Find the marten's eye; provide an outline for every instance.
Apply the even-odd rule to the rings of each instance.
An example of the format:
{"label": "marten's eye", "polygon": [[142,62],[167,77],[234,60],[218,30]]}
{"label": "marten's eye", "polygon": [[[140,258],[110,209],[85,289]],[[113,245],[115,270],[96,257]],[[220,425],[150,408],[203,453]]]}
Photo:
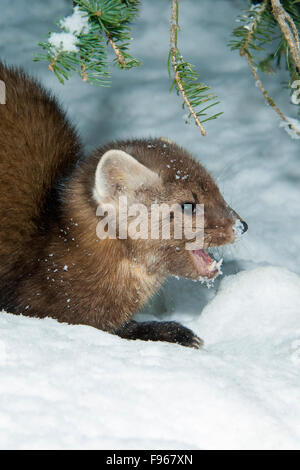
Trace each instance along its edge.
{"label": "marten's eye", "polygon": [[181,204],[182,212],[186,213],[187,214],[194,214],[196,211],[196,203],[192,202],[185,202]]}

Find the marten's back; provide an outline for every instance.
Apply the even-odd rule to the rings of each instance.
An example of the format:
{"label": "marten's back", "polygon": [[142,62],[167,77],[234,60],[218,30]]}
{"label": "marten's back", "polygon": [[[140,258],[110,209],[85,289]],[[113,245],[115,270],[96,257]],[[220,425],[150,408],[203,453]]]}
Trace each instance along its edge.
{"label": "marten's back", "polygon": [[58,182],[65,177],[79,158],[81,150],[79,141],[76,133],[69,123],[53,97],[46,92],[40,84],[30,78],[20,69],[7,67],[0,63],[0,80],[4,81],[6,88],[6,104],[0,104],[0,292],[5,287],[5,283],[13,274],[16,269],[24,262],[25,252],[30,246],[34,247],[34,241],[39,231],[44,230],[46,222],[57,207],[58,203],[55,188]]}

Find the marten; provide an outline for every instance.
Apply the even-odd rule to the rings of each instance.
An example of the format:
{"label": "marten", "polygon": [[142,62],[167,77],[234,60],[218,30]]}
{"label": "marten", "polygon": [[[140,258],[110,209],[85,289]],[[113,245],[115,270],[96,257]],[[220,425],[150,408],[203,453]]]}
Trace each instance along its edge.
{"label": "marten", "polygon": [[[131,319],[159,289],[167,276],[173,275],[193,279],[213,279],[218,273],[214,261],[207,252],[207,248],[234,242],[236,236],[247,230],[247,224],[226,203],[213,179],[200,163],[184,149],[168,140],[160,138],[112,142],[85,156],[78,134],[53,96],[21,69],[0,64],[0,78],[6,86],[6,103],[0,106],[0,307],[8,312],[42,318],[49,317],[71,324],[85,324],[128,339],[165,341],[199,349],[203,342],[191,330],[174,321],[137,322]],[[149,206],[153,203],[179,204],[183,208],[201,203],[204,207],[204,235],[202,249],[186,250],[184,239],[139,239],[119,237],[100,239],[97,235],[97,208],[107,202],[116,205],[119,196],[126,196],[131,201]]]}

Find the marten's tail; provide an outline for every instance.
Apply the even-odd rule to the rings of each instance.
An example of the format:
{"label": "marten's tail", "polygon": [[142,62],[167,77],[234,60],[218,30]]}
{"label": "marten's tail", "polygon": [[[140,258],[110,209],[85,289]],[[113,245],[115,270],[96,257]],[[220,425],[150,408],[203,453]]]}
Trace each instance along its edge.
{"label": "marten's tail", "polygon": [[56,203],[53,189],[58,181],[66,176],[79,158],[81,153],[81,146],[76,132],[69,123],[55,100],[42,86],[19,69],[8,67],[0,63],[0,79],[5,83],[6,93],[6,104],[0,104],[0,274],[1,278],[10,270],[32,238],[36,230],[40,229],[44,215]]}

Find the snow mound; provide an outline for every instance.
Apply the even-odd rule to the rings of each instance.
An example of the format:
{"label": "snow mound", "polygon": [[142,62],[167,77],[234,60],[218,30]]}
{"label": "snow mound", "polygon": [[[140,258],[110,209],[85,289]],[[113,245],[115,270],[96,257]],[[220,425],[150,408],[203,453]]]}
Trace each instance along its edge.
{"label": "snow mound", "polygon": [[[299,278],[283,269],[260,268],[223,279],[216,295],[219,277],[210,290],[198,283],[171,279],[146,319],[176,320],[195,330],[205,341],[205,349],[198,351],[162,343],[129,342],[85,326],[71,326],[48,319],[41,320],[0,313],[0,448],[153,448],[180,449],[197,448],[300,448],[300,410],[299,369],[300,361]],[[37,45],[54,26],[55,21],[71,11],[71,2],[47,1],[47,7],[39,0],[32,0],[24,10],[24,0],[2,0],[0,37],[1,59],[10,64],[24,66],[26,71],[36,76],[59,98],[71,119],[78,127],[87,151],[113,140],[164,135],[191,151],[216,178],[226,201],[248,222],[249,230],[232,250],[225,251],[222,271],[229,274],[262,264],[281,265],[300,274],[299,140],[294,140],[280,128],[276,133],[277,116],[269,106],[265,106],[244,61],[226,46],[240,10],[239,3],[216,0],[215,15],[211,15],[211,1],[183,2],[180,10],[181,38],[187,58],[201,68],[201,72],[221,101],[227,117],[207,122],[207,137],[203,140],[196,125],[183,126],[179,100],[168,92],[169,80],[165,64],[167,52],[170,9],[169,2],[143,2],[140,17],[133,28],[132,54],[143,60],[143,66],[126,72],[113,68],[112,89],[85,86],[77,76],[63,87],[44,63],[32,63],[32,56],[41,53]],[[288,93],[280,87],[286,78],[283,70],[278,81],[265,82],[289,116],[295,116],[295,104],[288,104]],[[54,47],[77,51],[75,35],[69,32],[69,37],[54,37]],[[211,45],[199,53],[198,42]],[[77,32],[72,18],[70,30]],[[120,125],[120,115],[126,117]]]}
{"label": "snow mound", "polygon": [[[300,448],[300,403],[299,380],[300,348],[300,277],[282,268],[266,267],[242,272],[223,279],[216,295],[198,316],[192,320],[182,311],[182,321],[206,340],[205,348],[199,351],[172,344],[124,340],[89,327],[60,324],[51,319],[40,320],[1,313],[0,318],[0,448],[45,448],[176,449],[200,448],[205,449],[277,449]],[[178,319],[178,306],[174,315]]]}
{"label": "snow mound", "polygon": [[218,293],[212,301],[207,305],[202,314],[199,321],[201,333],[209,344],[221,341],[240,341],[255,342],[264,341],[268,339],[275,340],[272,344],[277,345],[279,340],[283,340],[296,332],[300,333],[300,277],[284,268],[270,267],[259,267],[249,271],[243,271],[235,275],[229,276],[222,280]]}

